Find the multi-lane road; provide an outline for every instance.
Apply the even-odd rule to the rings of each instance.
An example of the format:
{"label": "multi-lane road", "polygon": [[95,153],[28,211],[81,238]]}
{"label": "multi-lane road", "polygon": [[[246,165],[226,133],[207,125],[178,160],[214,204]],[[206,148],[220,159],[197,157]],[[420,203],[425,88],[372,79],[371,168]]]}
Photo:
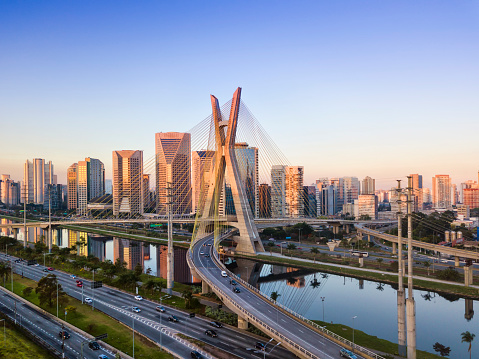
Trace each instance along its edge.
{"label": "multi-lane road", "polygon": [[[261,297],[244,287],[239,283],[233,286],[229,277],[222,276],[222,269],[217,266],[213,259],[213,252],[212,239],[208,237],[201,240],[193,247],[192,258],[196,271],[199,272],[207,278],[216,286],[225,293],[231,293],[229,296],[238,304],[247,311],[272,328],[274,328],[284,336],[288,338],[319,358],[331,359],[340,357],[339,352],[342,347],[334,342],[316,332],[300,321],[296,320]],[[235,287],[239,289],[239,294],[234,291]],[[276,357],[276,353],[272,352],[271,357]]]}
{"label": "multi-lane road", "polygon": [[[76,281],[68,274],[57,270],[48,273],[43,271],[44,266],[26,266],[23,261],[21,264],[15,263],[14,268],[15,272],[21,274],[23,269],[23,275],[36,281],[40,280],[44,276],[51,273],[56,274],[64,291],[69,295],[81,301],[83,288],[83,298],[88,297],[93,299],[93,303],[84,305],[94,305],[95,310],[98,309],[130,327],[135,326],[135,330],[157,343],[166,347],[182,358],[188,358],[193,350],[180,342],[161,332],[162,327],[171,334],[182,333],[188,336],[202,341],[240,358],[263,358],[263,352],[255,350],[256,337],[227,326],[217,329],[209,325],[210,319],[200,317],[190,318],[188,313],[163,305],[167,310],[163,313],[158,312],[155,307],[160,304],[147,300],[138,301],[134,299],[134,295],[120,291],[110,287],[96,288],[94,294],[90,288],[90,281],[82,279],[84,287],[80,288],[76,286]],[[291,359],[296,357],[285,349],[278,346],[274,353],[274,358],[285,359]],[[215,338],[209,337],[204,332],[208,329],[214,329],[219,335]],[[169,315],[174,315],[180,319],[177,323],[168,321]],[[137,313],[132,311],[133,306],[139,307],[141,312]],[[8,260],[17,258],[9,256]],[[56,331],[52,335],[59,335]]]}

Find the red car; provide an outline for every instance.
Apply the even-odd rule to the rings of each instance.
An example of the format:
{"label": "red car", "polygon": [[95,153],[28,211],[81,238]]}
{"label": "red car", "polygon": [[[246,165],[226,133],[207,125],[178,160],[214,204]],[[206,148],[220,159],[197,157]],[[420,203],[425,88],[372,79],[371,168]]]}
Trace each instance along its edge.
{"label": "red car", "polygon": [[47,271],[52,271],[55,269],[51,267],[46,268],[49,270]]}
{"label": "red car", "polygon": [[82,287],[83,286],[82,282],[78,282],[80,283],[77,283],[77,287]]}

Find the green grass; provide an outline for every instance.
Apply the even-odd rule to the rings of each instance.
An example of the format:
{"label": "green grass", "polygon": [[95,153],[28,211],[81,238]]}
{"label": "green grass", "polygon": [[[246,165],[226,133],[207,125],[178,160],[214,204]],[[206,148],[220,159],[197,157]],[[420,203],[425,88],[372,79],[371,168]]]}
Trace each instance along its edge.
{"label": "green grass", "polygon": [[[398,355],[398,344],[367,334],[362,331],[355,329],[354,332],[354,340],[355,344],[371,349],[394,355]],[[353,332],[352,328],[341,324],[332,324],[327,322],[315,321],[318,325],[325,326],[330,331],[335,333],[351,341],[352,341]],[[437,355],[423,351],[417,350],[417,359],[436,359],[441,357]]]}
{"label": "green grass", "polygon": [[[361,271],[345,267],[337,267],[325,265],[317,263],[310,263],[297,260],[293,258],[281,258],[262,255],[251,257],[253,256],[248,256],[243,255],[237,256],[257,261],[261,261],[274,264],[286,264],[293,265],[300,268],[312,269],[325,272],[381,282],[386,283],[393,284],[398,282],[398,277],[395,275],[391,275],[366,271]],[[454,294],[474,299],[479,299],[479,290],[475,288],[458,285],[454,285],[446,283],[432,282],[419,279],[414,279],[414,287],[417,289],[429,290],[439,292]]]}
{"label": "green grass", "polygon": [[[77,308],[75,313],[67,314],[67,322],[95,336],[108,332],[108,338],[104,341],[127,354],[132,355],[132,330],[126,327],[107,315],[97,310],[93,311],[90,306],[81,304],[80,301],[70,297],[67,306],[71,305]],[[170,354],[163,351],[157,346],[141,336],[136,336],[135,341],[135,356],[154,359],[173,358]],[[24,297],[22,292],[24,288],[29,287],[36,288],[37,284],[35,281],[26,278],[22,278],[18,275],[14,275],[14,292],[23,297],[35,305],[39,306],[39,299],[34,291],[28,297]],[[42,308],[56,316],[56,305],[52,308],[42,306]],[[60,318],[64,319],[64,309],[60,307]],[[7,289],[12,288],[7,284]]]}
{"label": "green grass", "polygon": [[0,327],[0,358],[10,358],[31,359],[29,358],[47,359],[51,358],[51,354],[45,349],[38,345],[33,341],[31,340],[13,325],[7,322],[5,331],[6,341],[4,343],[3,327],[2,329],[3,323]]}

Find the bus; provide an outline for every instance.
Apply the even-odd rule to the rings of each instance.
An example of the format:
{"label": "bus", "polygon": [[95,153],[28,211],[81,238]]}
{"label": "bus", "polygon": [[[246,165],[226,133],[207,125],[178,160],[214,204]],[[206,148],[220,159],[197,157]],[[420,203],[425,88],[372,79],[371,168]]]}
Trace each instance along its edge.
{"label": "bus", "polygon": [[368,257],[369,255],[369,253],[364,251],[352,250],[350,250],[351,254],[351,255],[359,257],[362,255],[362,257]]}

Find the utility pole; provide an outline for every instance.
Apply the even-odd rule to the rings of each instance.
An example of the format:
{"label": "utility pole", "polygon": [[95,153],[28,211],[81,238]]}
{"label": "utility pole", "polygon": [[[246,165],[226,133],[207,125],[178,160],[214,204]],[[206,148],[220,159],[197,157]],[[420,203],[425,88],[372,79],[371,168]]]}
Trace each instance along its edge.
{"label": "utility pole", "polygon": [[403,270],[404,264],[402,254],[402,224],[401,197],[402,193],[401,184],[401,180],[397,180],[398,186],[396,190],[397,194],[397,198],[398,210],[397,214],[398,216],[398,284],[397,299],[398,321],[398,352],[400,356],[406,356],[407,351],[406,342],[406,318],[405,295],[403,283]]}
{"label": "utility pole", "polygon": [[412,241],[412,201],[413,203],[412,194],[412,177],[408,175],[407,201],[408,223],[408,299],[406,300],[407,322],[407,359],[416,359],[416,329],[415,306],[413,291],[413,264]]}
{"label": "utility pole", "polygon": [[50,184],[48,185],[49,191],[49,227],[48,234],[49,244],[48,242],[49,249],[49,253],[51,253],[52,245],[52,238],[51,219],[51,188],[52,184]]}
{"label": "utility pole", "polygon": [[171,182],[167,182],[167,199],[168,223],[168,242],[167,265],[167,288],[166,292],[170,295],[172,294],[172,290],[174,283],[173,279],[174,277],[174,255],[173,240],[172,219],[172,215],[173,195],[172,190],[173,190]]}
{"label": "utility pole", "polygon": [[64,347],[64,338],[65,340],[64,336],[65,338],[64,333],[65,335],[64,330],[64,325],[62,322],[62,358],[65,358]]}
{"label": "utility pole", "polygon": [[27,210],[26,212],[27,197],[26,184],[24,184],[24,222],[24,248],[28,247],[27,246],[27,242],[28,236],[26,222],[26,216]]}

